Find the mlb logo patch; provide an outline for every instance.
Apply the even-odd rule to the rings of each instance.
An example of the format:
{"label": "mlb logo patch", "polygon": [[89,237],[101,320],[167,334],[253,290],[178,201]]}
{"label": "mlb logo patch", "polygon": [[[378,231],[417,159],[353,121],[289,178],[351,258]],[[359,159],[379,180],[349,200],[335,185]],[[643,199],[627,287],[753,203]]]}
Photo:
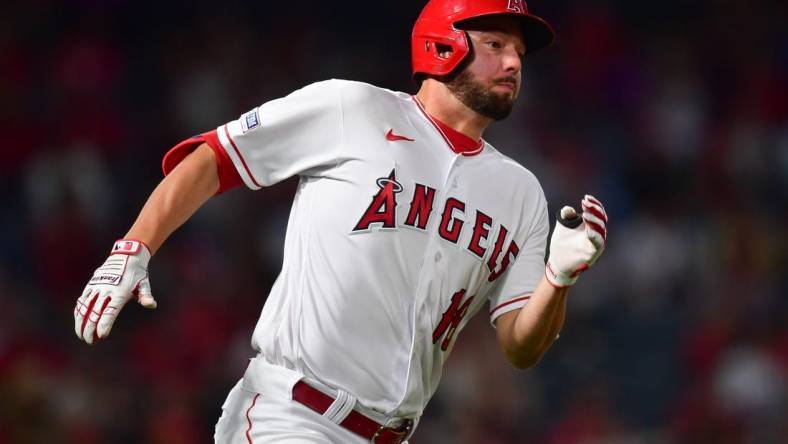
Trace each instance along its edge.
{"label": "mlb logo patch", "polygon": [[259,126],[260,122],[258,114],[258,108],[255,109],[243,115],[241,119],[242,131],[245,133]]}

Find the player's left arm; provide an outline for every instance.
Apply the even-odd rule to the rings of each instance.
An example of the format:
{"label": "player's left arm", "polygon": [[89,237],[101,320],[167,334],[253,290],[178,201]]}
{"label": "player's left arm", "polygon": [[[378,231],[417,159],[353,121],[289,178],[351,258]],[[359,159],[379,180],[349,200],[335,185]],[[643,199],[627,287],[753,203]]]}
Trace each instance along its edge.
{"label": "player's left arm", "polygon": [[563,325],[568,288],[556,288],[549,284],[545,278],[540,283],[528,303],[523,308],[506,313],[497,318],[496,323],[497,338],[508,359],[515,367],[523,369],[535,365],[551,346]]}
{"label": "player's left arm", "polygon": [[501,315],[496,321],[497,337],[502,348],[513,365],[519,368],[526,368],[536,364],[556,339],[564,323],[566,306],[566,300],[569,289],[577,280],[580,274],[596,262],[604,250],[607,233],[607,216],[602,203],[592,196],[585,196],[582,202],[583,211],[581,216],[571,207],[564,207],[561,211],[550,242],[550,257],[546,266],[545,274],[527,304],[523,308]]}

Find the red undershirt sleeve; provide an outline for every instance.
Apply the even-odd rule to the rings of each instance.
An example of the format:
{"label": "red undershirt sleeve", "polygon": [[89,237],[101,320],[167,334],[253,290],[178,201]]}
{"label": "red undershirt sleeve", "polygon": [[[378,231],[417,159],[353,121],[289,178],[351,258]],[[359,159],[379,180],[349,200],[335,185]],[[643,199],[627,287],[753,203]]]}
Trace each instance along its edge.
{"label": "red undershirt sleeve", "polygon": [[169,174],[181,161],[203,143],[205,143],[213,150],[216,162],[220,185],[217,195],[234,188],[241,186],[243,182],[229,156],[220,143],[216,130],[213,130],[190,138],[179,143],[169,150],[165,155],[162,161],[162,169],[165,176]]}

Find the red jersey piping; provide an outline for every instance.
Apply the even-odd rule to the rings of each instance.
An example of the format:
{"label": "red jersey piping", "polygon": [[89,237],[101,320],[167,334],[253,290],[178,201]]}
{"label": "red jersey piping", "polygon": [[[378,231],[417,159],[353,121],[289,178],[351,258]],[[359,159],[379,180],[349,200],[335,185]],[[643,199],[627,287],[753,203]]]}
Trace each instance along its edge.
{"label": "red jersey piping", "polygon": [[442,123],[428,114],[421,103],[415,96],[411,96],[412,99],[422,113],[441,135],[444,139],[451,150],[456,153],[466,156],[471,156],[479,154],[483,151],[485,143],[482,138],[479,142],[479,146],[472,150],[463,150],[457,147],[457,144],[453,143],[450,135],[447,135],[442,126],[448,127],[448,125]]}
{"label": "red jersey piping", "polygon": [[246,163],[242,155],[236,145],[230,134],[226,123],[224,129],[225,134],[242,163],[243,166],[252,182],[259,188],[263,188],[255,179],[252,173]]}
{"label": "red jersey piping", "polygon": [[491,316],[493,314],[498,310],[508,305],[521,301],[530,299],[532,295],[532,293],[531,293],[524,296],[512,299],[500,304],[491,310],[490,312]]}

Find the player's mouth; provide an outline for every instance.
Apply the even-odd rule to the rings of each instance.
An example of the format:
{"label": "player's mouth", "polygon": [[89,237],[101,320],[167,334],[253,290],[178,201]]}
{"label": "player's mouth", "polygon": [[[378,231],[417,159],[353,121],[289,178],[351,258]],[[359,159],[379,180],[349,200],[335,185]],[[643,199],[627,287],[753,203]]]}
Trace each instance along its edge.
{"label": "player's mouth", "polygon": [[515,80],[503,79],[495,81],[495,83],[494,88],[499,87],[500,89],[504,89],[514,93],[517,91],[517,84]]}
{"label": "player's mouth", "polygon": [[501,82],[503,83],[498,83],[497,82],[496,87],[500,87],[500,88],[509,90],[513,92],[514,90],[515,92],[516,87],[513,83],[507,82]]}

